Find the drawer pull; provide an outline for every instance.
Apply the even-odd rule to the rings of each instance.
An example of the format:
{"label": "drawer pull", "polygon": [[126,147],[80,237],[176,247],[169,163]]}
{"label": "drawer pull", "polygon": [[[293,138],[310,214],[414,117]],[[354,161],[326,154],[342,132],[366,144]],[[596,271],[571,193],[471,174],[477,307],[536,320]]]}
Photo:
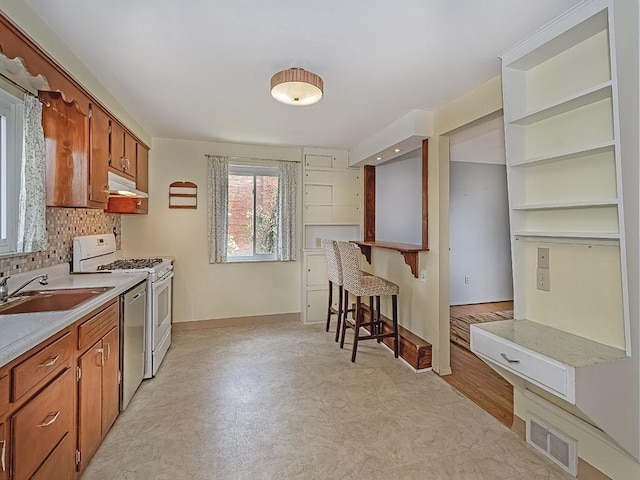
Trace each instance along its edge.
{"label": "drawer pull", "polygon": [[53,357],[48,361],[39,365],[39,367],[50,367],[55,365],[58,360],[60,356],[59,355],[55,355],[57,356]]}
{"label": "drawer pull", "polygon": [[4,440],[0,441],[1,445],[0,454],[0,471],[5,472],[6,470],[6,442],[7,441]]}
{"label": "drawer pull", "polygon": [[519,363],[520,361],[521,360],[515,359],[510,359],[505,353],[501,353],[502,358],[503,358],[509,363]]}
{"label": "drawer pull", "polygon": [[39,427],[47,427],[51,425],[56,421],[59,416],[61,412],[59,411],[58,411],[54,413],[53,412],[48,415],[47,416],[43,422],[37,425]]}

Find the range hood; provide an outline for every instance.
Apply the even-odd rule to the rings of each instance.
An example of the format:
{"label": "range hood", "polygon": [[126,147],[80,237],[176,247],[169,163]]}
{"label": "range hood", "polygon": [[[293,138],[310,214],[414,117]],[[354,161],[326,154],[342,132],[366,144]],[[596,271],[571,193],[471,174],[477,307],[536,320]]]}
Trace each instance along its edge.
{"label": "range hood", "polygon": [[133,181],[112,172],[108,172],[108,188],[107,192],[109,197],[143,198],[148,198],[148,194],[136,189],[136,185]]}

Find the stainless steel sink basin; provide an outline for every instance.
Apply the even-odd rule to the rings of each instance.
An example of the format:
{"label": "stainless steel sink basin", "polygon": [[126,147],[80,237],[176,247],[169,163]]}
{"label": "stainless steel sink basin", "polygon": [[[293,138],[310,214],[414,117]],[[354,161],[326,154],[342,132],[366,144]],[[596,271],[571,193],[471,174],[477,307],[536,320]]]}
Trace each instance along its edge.
{"label": "stainless steel sink basin", "polygon": [[114,287],[94,287],[92,288],[81,288],[59,289],[32,291],[23,292],[18,294],[5,304],[0,305],[0,314],[4,315],[24,313],[36,313],[41,312],[69,310],[90,299]]}

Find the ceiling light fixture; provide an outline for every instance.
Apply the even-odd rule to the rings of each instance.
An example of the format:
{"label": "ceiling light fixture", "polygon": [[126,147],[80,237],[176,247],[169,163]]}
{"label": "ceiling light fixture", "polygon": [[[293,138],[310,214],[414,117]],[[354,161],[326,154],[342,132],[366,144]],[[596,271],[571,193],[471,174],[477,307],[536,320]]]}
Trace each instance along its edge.
{"label": "ceiling light fixture", "polygon": [[393,151],[396,153],[400,152],[402,150],[399,148],[397,148]]}
{"label": "ceiling light fixture", "polygon": [[271,94],[273,98],[282,103],[290,105],[303,106],[315,104],[323,97],[323,80],[317,75],[300,68],[292,68],[276,73],[271,79]]}

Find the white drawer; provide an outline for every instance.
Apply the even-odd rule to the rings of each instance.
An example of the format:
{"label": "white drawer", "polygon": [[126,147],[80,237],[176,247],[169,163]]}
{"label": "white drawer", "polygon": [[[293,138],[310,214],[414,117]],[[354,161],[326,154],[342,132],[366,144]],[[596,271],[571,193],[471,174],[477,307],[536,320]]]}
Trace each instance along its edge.
{"label": "white drawer", "polygon": [[483,358],[548,391],[572,403],[575,402],[574,384],[575,372],[571,366],[564,364],[545,356],[541,355],[522,346],[472,326],[471,331],[471,350]]}
{"label": "white drawer", "polygon": [[334,160],[332,156],[324,155],[307,154],[305,157],[305,163],[306,167],[317,168],[332,168],[332,164]]}

